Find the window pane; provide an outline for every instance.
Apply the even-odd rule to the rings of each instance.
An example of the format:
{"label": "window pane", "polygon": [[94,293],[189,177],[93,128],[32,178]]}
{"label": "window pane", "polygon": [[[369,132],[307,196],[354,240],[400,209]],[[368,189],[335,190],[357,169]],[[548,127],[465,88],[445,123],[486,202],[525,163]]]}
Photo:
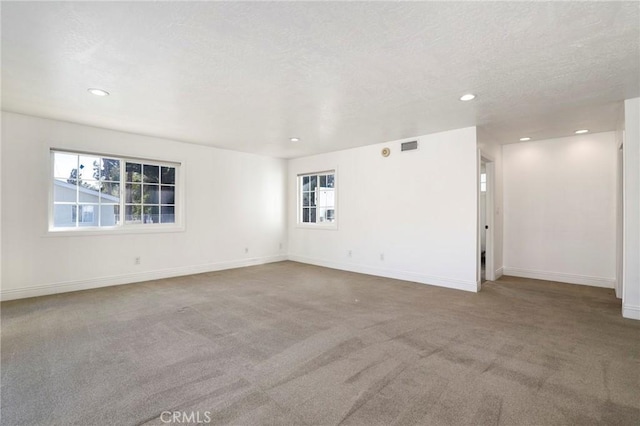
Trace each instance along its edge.
{"label": "window pane", "polygon": [[126,182],[142,182],[142,165],[138,163],[132,163],[126,162]]}
{"label": "window pane", "polygon": [[334,209],[320,208],[317,209],[318,222],[333,222],[335,219],[335,213]]}
{"label": "window pane", "polygon": [[486,192],[486,182],[481,182],[481,192]]}
{"label": "window pane", "polygon": [[315,192],[310,192],[309,195],[309,205],[312,206],[316,206],[316,196]]}
{"label": "window pane", "polygon": [[175,187],[171,186],[167,186],[163,185],[161,188],[161,204],[174,204],[175,202]]}
{"label": "window pane", "polygon": [[302,186],[302,190],[305,191],[309,191],[309,176],[303,176],[302,179],[303,184]]}
{"label": "window pane", "polygon": [[310,198],[310,193],[304,191],[302,195],[303,201],[302,205],[305,206],[309,206]]}
{"label": "window pane", "polygon": [[175,223],[175,208],[172,206],[161,206],[161,223]]}
{"label": "window pane", "polygon": [[99,178],[100,158],[96,156],[79,155],[79,175],[82,180],[98,180]]}
{"label": "window pane", "polygon": [[98,205],[78,205],[78,226],[98,226]]}
{"label": "window pane", "polygon": [[75,203],[77,200],[77,185],[73,184],[67,182],[67,179],[54,179],[54,202],[70,202]]}
{"label": "window pane", "polygon": [[160,223],[159,211],[159,207],[155,206],[151,206],[153,207],[144,207],[144,211],[143,222],[146,223]]}
{"label": "window pane", "polygon": [[334,205],[334,191],[332,190],[320,190],[322,191],[318,191],[318,197],[317,204],[318,206],[329,207],[333,207]]}
{"label": "window pane", "polygon": [[85,188],[96,193],[99,192],[100,188],[100,181],[95,180],[91,180],[81,179],[80,184],[80,188]]}
{"label": "window pane", "polygon": [[[159,185],[151,185],[145,184],[143,187],[143,204],[159,204]],[[145,168],[146,170],[146,165]]]}
{"label": "window pane", "polygon": [[101,182],[101,203],[120,203],[120,184],[112,182]]}
{"label": "window pane", "polygon": [[127,183],[126,186],[125,202],[130,203],[137,204],[142,202],[141,193],[141,184],[131,184]]}
{"label": "window pane", "polygon": [[334,176],[332,173],[331,175],[327,175],[327,187],[330,188],[334,188]]}
{"label": "window pane", "polygon": [[309,222],[309,208],[303,208],[302,221],[303,222]]}
{"label": "window pane", "polygon": [[76,217],[76,205],[66,205],[54,204],[54,217],[53,219],[54,227],[75,227],[76,225],[75,221]]}
{"label": "window pane", "polygon": [[78,188],[79,202],[88,203],[93,203],[98,204],[100,195],[97,185],[98,181],[92,181],[92,185],[88,185],[87,182],[83,182]]}
{"label": "window pane", "polygon": [[108,158],[101,158],[101,165],[99,175],[99,179],[105,181],[109,181],[120,182],[120,160]]}
{"label": "window pane", "polygon": [[320,208],[320,207],[316,209],[317,213],[317,220],[320,224],[321,223],[325,222],[326,209],[324,208]]}
{"label": "window pane", "polygon": [[310,208],[309,217],[309,222],[314,223],[316,222],[316,209],[314,208]]}
{"label": "window pane", "polygon": [[310,176],[309,179],[309,190],[312,191],[316,189],[317,185],[317,176]]}
{"label": "window pane", "polygon": [[76,168],[75,168],[73,169],[72,169],[68,178],[67,177],[67,182],[74,185],[78,184],[81,180],[79,179],[78,172]]}
{"label": "window pane", "polygon": [[163,166],[162,168],[161,166],[161,183],[166,184],[175,184],[175,168],[173,167],[167,167]]}
{"label": "window pane", "polygon": [[320,188],[325,188],[326,186],[326,182],[327,178],[326,175],[324,175],[319,177],[320,180],[319,183]]}
{"label": "window pane", "polygon": [[100,205],[100,226],[114,226],[120,223],[120,205]]}
{"label": "window pane", "polygon": [[57,152],[54,155],[54,177],[68,179],[71,177],[73,170],[77,170],[78,164],[78,156],[74,154],[61,153]]}
{"label": "window pane", "polygon": [[146,183],[159,183],[159,166],[151,165],[146,165],[146,163],[143,167],[144,181]]}
{"label": "window pane", "polygon": [[131,224],[134,223],[141,223],[142,209],[142,205],[126,205],[125,208],[125,223]]}

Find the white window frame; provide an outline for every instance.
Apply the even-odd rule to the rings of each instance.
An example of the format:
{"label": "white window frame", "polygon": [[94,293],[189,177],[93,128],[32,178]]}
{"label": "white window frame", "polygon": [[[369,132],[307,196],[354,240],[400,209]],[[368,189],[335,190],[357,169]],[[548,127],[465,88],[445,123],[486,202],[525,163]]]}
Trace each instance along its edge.
{"label": "white window frame", "polygon": [[[185,230],[184,197],[185,192],[183,183],[184,161],[170,161],[110,154],[87,151],[49,147],[50,167],[48,178],[49,195],[48,200],[48,230],[45,236],[70,236],[93,235],[106,235],[140,233],[181,232]],[[119,224],[111,226],[54,227],[54,192],[55,178],[54,173],[55,153],[92,156],[103,158],[116,159],[120,161],[120,213],[121,219]],[[125,220],[126,204],[126,162],[175,168],[175,192],[174,207],[175,223],[141,223],[127,224]]]}
{"label": "white window frame", "polygon": [[[315,229],[334,230],[338,230],[338,187],[339,183],[338,178],[338,172],[337,168],[336,168],[313,172],[306,172],[297,174],[296,179],[296,207],[297,227],[300,228]],[[314,223],[302,221],[303,210],[302,189],[302,178],[306,176],[323,175],[326,174],[334,174],[334,185],[333,189],[334,195],[334,222],[318,222]]]}

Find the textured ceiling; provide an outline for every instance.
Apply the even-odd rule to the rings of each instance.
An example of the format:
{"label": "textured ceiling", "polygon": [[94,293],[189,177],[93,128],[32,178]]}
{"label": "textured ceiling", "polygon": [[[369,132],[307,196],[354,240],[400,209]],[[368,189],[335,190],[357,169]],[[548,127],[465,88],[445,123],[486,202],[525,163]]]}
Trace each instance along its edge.
{"label": "textured ceiling", "polygon": [[[600,132],[614,129],[621,99],[640,96],[640,2],[458,2],[386,3],[282,2],[240,3],[174,2],[2,2],[2,106],[5,110],[232,149],[290,158],[474,125],[506,144],[524,135],[539,138],[566,136],[578,127]],[[100,98],[87,93],[91,86],[111,91],[110,97]],[[457,98],[468,91],[477,94],[476,100],[464,103]],[[289,142],[291,136],[301,137],[302,142]]]}

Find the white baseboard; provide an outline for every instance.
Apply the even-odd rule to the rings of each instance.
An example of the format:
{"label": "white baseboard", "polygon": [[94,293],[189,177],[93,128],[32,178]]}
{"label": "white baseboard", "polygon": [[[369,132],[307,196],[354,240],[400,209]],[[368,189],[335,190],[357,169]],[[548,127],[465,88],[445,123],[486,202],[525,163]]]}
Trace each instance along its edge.
{"label": "white baseboard", "polygon": [[504,273],[504,269],[505,268],[501,267],[497,269],[496,268],[495,275],[495,280],[499,279]]}
{"label": "white baseboard", "polygon": [[16,289],[0,290],[0,300],[4,301],[62,293],[111,286],[140,282],[173,277],[251,266],[287,260],[287,255],[275,255],[265,257],[235,260],[215,263],[181,267],[112,276],[65,282],[52,283]]}
{"label": "white baseboard", "polygon": [[503,270],[504,275],[527,278],[575,284],[585,285],[613,289],[615,285],[615,279],[611,278],[597,277],[572,274],[560,273],[544,271],[523,269],[510,267],[504,267]]}
{"label": "white baseboard", "polygon": [[479,288],[478,284],[475,280],[471,281],[467,281],[417,274],[412,272],[400,271],[386,269],[354,264],[344,263],[329,260],[289,254],[288,258],[292,261],[341,270],[401,280],[414,282],[448,288],[473,292],[477,292]]}
{"label": "white baseboard", "polygon": [[629,319],[640,320],[640,306],[627,305],[623,305],[622,312],[622,316]]}

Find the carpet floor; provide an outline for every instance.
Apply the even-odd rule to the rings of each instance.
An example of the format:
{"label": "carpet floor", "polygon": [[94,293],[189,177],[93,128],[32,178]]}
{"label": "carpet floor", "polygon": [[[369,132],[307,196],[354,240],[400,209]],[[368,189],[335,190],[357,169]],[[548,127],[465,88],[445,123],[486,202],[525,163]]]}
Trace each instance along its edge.
{"label": "carpet floor", "polygon": [[166,421],[242,425],[524,425],[575,424],[640,425],[640,322],[622,319],[620,302],[612,290],[508,277],[485,283],[481,292],[477,294],[287,262],[1,303],[1,424],[6,425],[164,425]]}

